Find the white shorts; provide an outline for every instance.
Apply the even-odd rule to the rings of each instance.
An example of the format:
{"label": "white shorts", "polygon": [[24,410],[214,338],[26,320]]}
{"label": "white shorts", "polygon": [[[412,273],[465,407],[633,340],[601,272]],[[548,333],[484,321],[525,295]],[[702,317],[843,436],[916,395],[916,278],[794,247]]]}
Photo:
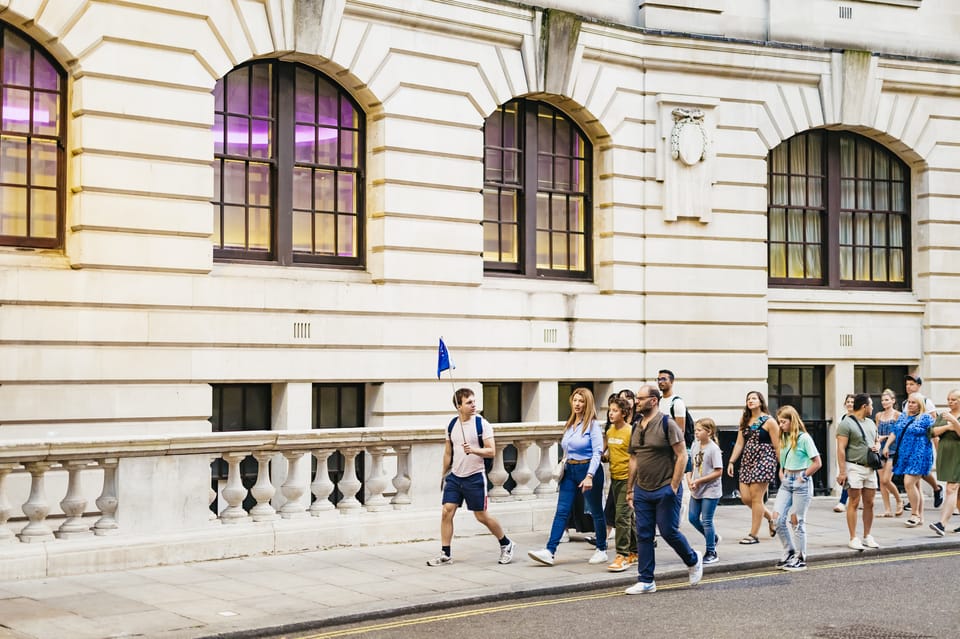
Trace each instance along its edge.
{"label": "white shorts", "polygon": [[866,466],[850,462],[846,462],[847,485],[849,489],[878,489],[878,484],[876,471]]}

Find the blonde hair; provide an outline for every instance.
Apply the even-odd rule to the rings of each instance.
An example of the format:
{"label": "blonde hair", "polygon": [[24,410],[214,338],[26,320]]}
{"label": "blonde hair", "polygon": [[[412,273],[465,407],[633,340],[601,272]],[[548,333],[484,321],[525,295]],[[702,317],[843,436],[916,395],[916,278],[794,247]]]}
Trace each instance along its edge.
{"label": "blonde hair", "polygon": [[586,435],[592,423],[596,419],[595,400],[592,392],[588,388],[579,387],[574,390],[570,396],[569,400],[571,411],[566,423],[564,430],[568,429],[577,423],[577,417],[573,409],[573,400],[576,395],[581,395],[584,400],[585,404],[582,421],[582,428],[581,433]]}
{"label": "blonde hair", "polygon": [[910,408],[909,401],[912,400],[916,402],[919,407],[919,411],[915,415],[922,415],[925,411],[925,398],[920,392],[915,392],[908,395],[907,400],[906,412],[910,416]]}
{"label": "blonde hair", "polygon": [[712,418],[706,417],[696,420],[695,427],[699,427],[708,432],[710,439],[717,443],[718,443],[717,436],[717,427],[715,422]]}
{"label": "blonde hair", "polygon": [[779,408],[776,414],[778,421],[782,418],[787,418],[790,422],[789,431],[785,433],[781,431],[781,447],[785,444],[789,444],[789,448],[796,448],[800,434],[807,432],[803,422],[796,410],[793,406],[787,405]]}

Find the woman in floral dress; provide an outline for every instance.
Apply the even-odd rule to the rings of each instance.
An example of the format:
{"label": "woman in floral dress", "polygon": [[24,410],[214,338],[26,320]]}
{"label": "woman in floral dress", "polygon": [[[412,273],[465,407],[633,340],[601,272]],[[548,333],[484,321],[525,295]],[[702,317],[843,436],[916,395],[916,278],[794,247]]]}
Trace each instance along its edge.
{"label": "woman in floral dress", "polygon": [[780,435],[778,426],[768,413],[767,405],[763,394],[757,391],[752,391],[747,394],[735,445],[727,467],[728,476],[734,477],[734,465],[737,460],[741,460],[739,475],[739,489],[742,502],[752,510],[751,528],[749,534],[740,540],[739,544],[757,544],[760,524],[763,518],[767,519],[771,538],[776,535],[776,526],[772,512],[765,507],[764,502],[766,493],[777,472],[777,460],[779,455]]}
{"label": "woman in floral dress", "polygon": [[903,475],[906,494],[911,507],[912,516],[904,523],[908,527],[915,527],[923,524],[924,499],[919,485],[925,475],[931,472],[933,464],[933,444],[928,435],[928,429],[933,423],[933,417],[928,413],[924,413],[924,397],[919,393],[913,393],[908,397],[906,410],[901,415],[893,429],[892,435],[897,445],[896,457],[893,468],[893,475]]}

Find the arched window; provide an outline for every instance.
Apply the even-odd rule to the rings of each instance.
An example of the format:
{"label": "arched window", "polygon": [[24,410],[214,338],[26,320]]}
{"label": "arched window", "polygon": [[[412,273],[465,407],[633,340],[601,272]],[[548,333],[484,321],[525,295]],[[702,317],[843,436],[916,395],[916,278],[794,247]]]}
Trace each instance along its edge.
{"label": "arched window", "polygon": [[801,133],[785,141],[771,152],[768,161],[768,273],[770,285],[840,288],[909,288],[910,219],[909,168],[882,145],[854,133],[819,130]]}
{"label": "arched window", "polygon": [[65,98],[66,76],[62,69],[38,46],[17,30],[0,23],[0,55],[2,103],[0,107],[0,244],[12,246],[54,248],[63,244]]}
{"label": "arched window", "polygon": [[215,122],[214,254],[216,258],[271,261],[284,265],[318,263],[361,266],[363,255],[364,118],[353,99],[337,85],[314,70],[299,64],[264,61],[238,67],[217,82],[214,90]]}
{"label": "arched window", "polygon": [[484,260],[487,271],[518,274],[529,277],[542,276],[585,280],[591,276],[592,254],[591,175],[591,146],[583,132],[564,114],[547,103],[518,98],[500,107],[486,120],[484,128]]}

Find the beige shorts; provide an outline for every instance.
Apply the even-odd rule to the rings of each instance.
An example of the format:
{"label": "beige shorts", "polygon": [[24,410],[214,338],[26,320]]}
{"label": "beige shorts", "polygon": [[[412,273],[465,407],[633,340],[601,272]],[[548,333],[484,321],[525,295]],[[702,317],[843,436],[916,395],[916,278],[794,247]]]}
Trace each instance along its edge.
{"label": "beige shorts", "polygon": [[846,462],[847,486],[850,489],[878,489],[878,484],[876,471],[866,466],[850,462]]}

